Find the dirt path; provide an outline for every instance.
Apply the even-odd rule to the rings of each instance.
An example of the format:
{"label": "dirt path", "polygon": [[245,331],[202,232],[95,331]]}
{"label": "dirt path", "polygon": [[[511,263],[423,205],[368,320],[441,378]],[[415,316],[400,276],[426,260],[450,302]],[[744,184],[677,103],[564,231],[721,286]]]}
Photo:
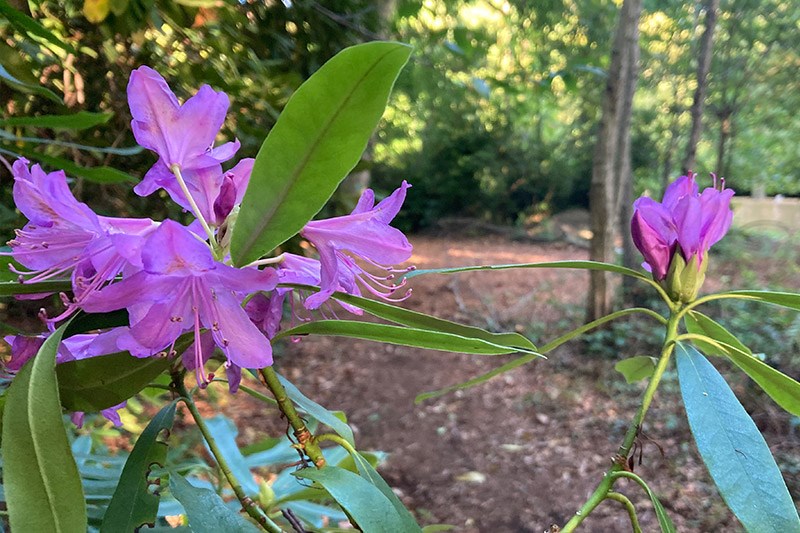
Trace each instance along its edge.
{"label": "dirt path", "polygon": [[[626,385],[612,368],[616,359],[591,357],[582,343],[571,343],[556,351],[549,360],[528,365],[471,389],[414,405],[415,395],[459,382],[502,364],[508,357],[464,356],[332,338],[309,338],[287,347],[275,364],[308,395],[329,408],[346,411],[361,449],[381,449],[391,454],[381,472],[425,524],[448,523],[465,532],[542,532],[554,523],[562,525],[583,502],[611,461],[640,397],[643,385]],[[413,309],[487,328],[515,329],[536,337],[549,330],[578,326],[588,277],[584,272],[561,270],[510,270],[442,276],[421,276],[412,280],[414,295],[405,305]],[[657,491],[680,531],[736,531],[740,528],[725,509],[696,454],[679,401],[675,376],[668,374],[649,415],[645,431],[655,444],[645,444],[642,466],[636,469]],[[415,237],[414,263],[420,268],[585,258],[586,251],[577,248],[514,243],[498,238],[454,239]],[[586,523],[585,531],[630,531],[627,519],[616,503],[606,502]],[[644,531],[658,529],[646,496],[634,485],[622,483],[617,487],[630,496],[639,509]],[[798,437],[767,435],[769,443],[800,454]]]}

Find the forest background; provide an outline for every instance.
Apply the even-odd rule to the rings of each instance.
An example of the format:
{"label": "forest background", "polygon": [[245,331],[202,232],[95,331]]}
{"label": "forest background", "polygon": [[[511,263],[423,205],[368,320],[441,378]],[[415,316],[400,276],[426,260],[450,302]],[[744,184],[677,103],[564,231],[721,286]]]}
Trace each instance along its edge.
{"label": "forest background", "polygon": [[[588,209],[598,137],[623,2],[610,0],[464,1],[350,1],[92,0],[67,2],[0,0],[0,106],[0,153],[9,160],[21,154],[51,170],[65,168],[77,197],[103,214],[180,218],[162,198],[134,196],[129,189],[153,163],[153,156],[134,145],[125,91],[130,72],[143,63],[159,70],[183,100],[204,83],[229,94],[232,104],[223,136],[242,141],[241,156],[254,156],[292,92],[327,60],[348,45],[379,39],[412,44],[413,56],[397,82],[388,109],[362,162],[323,215],[348,213],[366,183],[385,195],[404,178],[414,186],[396,224],[408,231],[423,232],[450,217],[467,217],[489,225],[545,229],[554,215],[572,208]],[[800,103],[800,4],[777,0],[707,0],[692,2],[644,1],[637,23],[640,58],[631,114],[631,168],[633,193],[659,197],[665,183],[681,174],[688,150],[698,66],[710,6],[717,16],[695,165],[703,180],[711,170],[725,176],[738,194],[800,196],[800,122],[795,111]],[[800,365],[795,349],[800,342],[800,322],[790,316],[743,306],[726,318],[751,334],[746,339],[778,359],[789,374]],[[716,282],[762,280],[778,259],[794,266],[784,280],[797,280],[797,248],[735,234],[720,254],[731,267]],[[0,231],[9,238],[22,221],[12,205],[10,174],[0,165]],[[796,443],[797,419],[781,419],[770,427],[787,441],[781,464],[793,477],[800,471]],[[635,324],[624,331],[599,332],[585,347],[595,355],[616,356],[624,337],[638,334]],[[500,326],[518,327],[534,338],[558,321],[537,323],[533,315]],[[391,485],[426,486],[404,477],[418,465],[410,459],[390,472]],[[12,8],[30,14],[47,32],[37,32],[10,16]],[[571,301],[552,314],[580,321],[583,304]],[[473,310],[467,302],[471,318],[488,321],[503,313],[484,313],[486,301],[477,299]],[[423,241],[422,250],[437,261],[454,258],[436,256],[442,244]],[[411,495],[413,508],[432,500],[433,488],[424,496]],[[536,411],[556,421],[562,408]],[[435,515],[442,521],[455,521],[442,510]],[[410,383],[425,371],[408,370]],[[744,249],[753,260],[745,265],[740,259]],[[382,407],[369,404],[369,419]],[[443,493],[443,510],[454,501]],[[680,502],[696,500],[690,490]],[[603,382],[588,368],[592,382]],[[357,414],[359,406],[341,405]],[[30,117],[48,117],[37,125]],[[562,501],[565,513],[575,505]],[[458,297],[458,286],[445,287]],[[421,421],[409,423],[418,432]],[[375,438],[375,447],[389,447]]]}

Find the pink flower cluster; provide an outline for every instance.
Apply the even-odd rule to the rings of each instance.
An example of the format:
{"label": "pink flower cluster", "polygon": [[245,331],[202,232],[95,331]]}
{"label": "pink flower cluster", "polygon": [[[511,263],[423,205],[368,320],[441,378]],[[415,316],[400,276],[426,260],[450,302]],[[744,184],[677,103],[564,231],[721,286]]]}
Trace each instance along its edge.
{"label": "pink flower cluster", "polygon": [[[397,265],[410,259],[412,248],[403,233],[388,225],[400,209],[409,186],[406,182],[376,206],[372,190],[365,190],[352,214],[308,223],[300,233],[316,248],[320,260],[288,254],[240,268],[233,267],[222,234],[228,230],[237,207],[244,197],[253,167],[253,159],[242,159],[225,172],[221,165],[233,159],[240,146],[237,140],[214,147],[229,106],[228,96],[205,85],[182,105],[156,70],[143,66],[133,71],[127,90],[136,142],[158,154],[158,160],[133,190],[144,197],[161,189],[197,219],[187,226],[172,220],[131,219],[99,216],[72,195],[64,171],[49,173],[21,158],[13,164],[15,203],[29,221],[10,242],[13,258],[28,270],[18,270],[22,284],[71,277],[72,296],[61,295],[66,308],[55,317],[44,317],[49,330],[78,310],[99,313],[126,309],[131,323],[124,327],[68,338],[63,344],[59,362],[125,351],[138,358],[173,354],[176,341],[184,333],[193,333],[194,343],[181,357],[185,368],[195,371],[201,387],[209,381],[203,366],[217,348],[223,355],[232,392],[238,388],[241,368],[261,368],[272,364],[271,338],[279,331],[284,301],[293,289],[278,287],[278,283],[298,283],[319,286],[321,290],[302,299],[309,310],[321,308],[336,290],[360,296],[362,290],[386,300],[400,300],[408,295],[396,297],[399,287],[392,282]],[[37,351],[41,338],[8,337],[13,353],[6,370],[15,371]],[[360,309],[342,304],[350,312],[360,313]]]}

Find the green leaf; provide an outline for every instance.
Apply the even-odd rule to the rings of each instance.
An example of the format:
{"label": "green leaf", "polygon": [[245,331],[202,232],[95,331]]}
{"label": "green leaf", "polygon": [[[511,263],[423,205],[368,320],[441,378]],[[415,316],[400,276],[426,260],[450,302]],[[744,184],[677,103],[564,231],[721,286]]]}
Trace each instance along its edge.
{"label": "green leaf", "polygon": [[287,395],[300,409],[304,411],[311,417],[331,428],[336,433],[347,441],[351,446],[355,447],[354,435],[351,428],[333,412],[318,404],[304,395],[299,389],[282,375],[278,374],[278,378],[286,391]]}
{"label": "green leaf", "polygon": [[314,481],[320,484],[347,513],[358,528],[371,533],[390,533],[405,532],[404,523],[397,510],[378,488],[358,475],[344,469],[332,466],[327,466],[321,469],[306,468],[292,474],[297,477]]}
{"label": "green leaf", "polygon": [[58,384],[55,371],[55,359],[65,326],[61,326],[47,338],[36,356],[23,367],[14,379],[8,391],[3,420],[2,450],[3,454],[3,479],[11,529],[15,531],[83,532],[87,530],[87,516],[83,490],[76,463],[72,454],[64,426],[58,395]]}
{"label": "green leaf", "polygon": [[75,314],[64,334],[64,338],[68,338],[71,336],[96,330],[129,325],[129,316],[126,309],[119,310],[105,313],[88,313],[81,311]]}
{"label": "green leaf", "polygon": [[485,373],[460,383],[437,390],[420,394],[415,399],[415,403],[420,403],[425,400],[437,397],[456,390],[463,390],[480,384],[496,376],[517,368],[532,361],[553,350],[562,344],[586,332],[612,320],[636,313],[644,313],[664,323],[666,322],[660,315],[646,308],[630,308],[620,310],[583,325],[559,337],[539,348],[539,353],[523,355]]}
{"label": "green leaf", "polygon": [[[536,346],[527,338],[517,333],[494,333],[475,327],[460,324],[381,302],[336,291],[331,298],[350,304],[378,317],[413,328],[455,334],[463,337],[481,339],[497,345],[535,350]],[[307,285],[293,284],[281,284],[281,286],[316,292],[320,288]]]}
{"label": "green leaf", "polygon": [[57,95],[42,85],[29,83],[23,81],[16,77],[11,73],[2,65],[0,65],[0,79],[11,87],[19,91],[27,93],[36,94],[57,103],[62,103],[62,99]]}
{"label": "green leaf", "polygon": [[240,482],[244,491],[248,496],[255,497],[259,491],[259,487],[254,478],[236,441],[238,430],[233,421],[222,415],[217,415],[206,420],[206,424],[213,438],[234,475]]}
{"label": "green leaf", "polygon": [[183,476],[173,472],[170,476],[170,489],[173,495],[183,506],[186,512],[191,530],[195,533],[212,533],[227,532],[258,533],[260,529],[226,506],[224,501],[211,490],[192,486]]}
{"label": "green leaf", "polygon": [[78,51],[71,45],[48,30],[37,21],[18,10],[10,6],[7,0],[0,0],[0,14],[4,16],[13,26],[23,33],[29,36],[37,36],[66,51],[77,55]]}
{"label": "green leaf", "polygon": [[392,504],[395,508],[404,525],[401,530],[405,533],[418,532],[422,531],[413,516],[386,482],[375,469],[372,465],[369,460],[356,450],[348,450],[352,458],[360,476],[377,488]]}
{"label": "green leaf", "polygon": [[662,533],[676,533],[676,529],[672,521],[657,496],[642,478],[632,472],[621,471],[611,475],[616,478],[621,477],[625,477],[635,480],[645,491],[651,500]]}
{"label": "green leaf", "polygon": [[11,296],[19,294],[45,294],[72,291],[72,286],[70,280],[54,280],[36,283],[0,282],[0,296]]}
{"label": "green leaf", "polygon": [[700,453],[723,498],[748,532],[800,533],[800,519],[786,485],[765,441],[753,422],[716,369],[692,346],[679,342],[676,346],[677,366],[681,392],[690,426]]}
{"label": "green leaf", "polygon": [[[745,353],[752,355],[751,350],[742,343],[731,333],[721,325],[709,317],[697,311],[689,311],[684,317],[684,321],[688,332],[694,334],[704,335],[722,343],[732,346]],[[708,355],[719,355],[723,352],[720,348],[709,343],[705,343],[701,340],[693,339],[693,341],[701,351]]]}
{"label": "green leaf", "polygon": [[53,168],[63,170],[70,176],[80,177],[99,184],[132,183],[137,183],[139,179],[131,175],[108,166],[85,167],[78,165],[71,161],[63,158],[43,154],[30,148],[15,146],[16,151],[32,160],[40,162]]}
{"label": "green leaf", "polygon": [[650,278],[634,270],[624,267],[612,264],[600,262],[581,260],[566,260],[561,261],[533,263],[490,265],[483,265],[447,268],[414,270],[409,272],[404,275],[405,278],[412,278],[420,275],[433,274],[449,274],[472,271],[495,270],[499,270],[523,268],[552,268],[575,269],[597,270],[626,275],[632,277],[654,284]]}
{"label": "green leaf", "polygon": [[347,48],[331,59],[298,88],[289,101],[258,152],[247,190],[232,235],[231,254],[235,264],[241,266],[261,257],[297,233],[320,210],[342,180],[358,162],[374,129],[383,113],[394,82],[412,50],[404,44],[385,42],[371,42]]}
{"label": "green leaf", "polygon": [[79,131],[91,128],[106,123],[113,117],[113,113],[96,113],[84,111],[80,111],[76,113],[68,115],[48,115],[34,116],[12,117],[0,119],[0,126],[21,126],[53,129],[58,130],[70,130]]}
{"label": "green leaf", "polygon": [[60,388],[61,402],[66,409],[73,411],[87,411],[94,412],[114,406],[133,396],[169,367],[171,360],[166,357],[137,358],[125,352],[63,363],[57,366],[57,371]]}
{"label": "green leaf", "polygon": [[741,351],[737,347],[720,342],[724,355],[749,376],[754,381],[780,406],[788,412],[796,416],[800,416],[800,383],[763,362],[748,352]]}
{"label": "green leaf", "polygon": [[463,337],[455,334],[398,326],[357,321],[337,320],[322,320],[303,324],[279,333],[275,338],[310,334],[356,338],[406,346],[461,353],[467,353],[489,355],[498,355],[518,352],[537,353],[532,350],[495,344],[481,339]]}
{"label": "green leaf", "polygon": [[621,373],[629,384],[645,379],[651,376],[656,366],[657,360],[649,356],[636,356],[622,360],[616,363],[615,370]]}
{"label": "green leaf", "polygon": [[127,460],[120,476],[118,484],[103,518],[101,533],[111,533],[136,530],[145,524],[155,524],[160,499],[159,495],[148,489],[150,482],[148,478],[153,465],[165,467],[168,447],[166,440],[174,422],[177,400],[171,402],[156,414],[138,438]]}
{"label": "green leaf", "polygon": [[727,292],[719,293],[719,295],[731,296],[744,299],[748,299],[760,301],[789,308],[800,311],[800,294],[787,292],[738,290],[736,290]]}

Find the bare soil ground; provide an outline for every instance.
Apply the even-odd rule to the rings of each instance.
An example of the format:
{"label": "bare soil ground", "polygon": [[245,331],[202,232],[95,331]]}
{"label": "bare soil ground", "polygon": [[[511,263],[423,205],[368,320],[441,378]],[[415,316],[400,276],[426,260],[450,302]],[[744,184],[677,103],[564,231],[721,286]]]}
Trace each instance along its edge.
{"label": "bare soil ground", "polygon": [[[555,351],[548,360],[540,360],[473,388],[414,405],[414,396],[468,379],[508,361],[510,357],[472,356],[426,351],[361,341],[317,337],[286,346],[275,365],[309,396],[330,409],[346,411],[360,449],[380,449],[391,454],[381,472],[423,524],[446,523],[463,532],[542,532],[553,524],[564,524],[581,505],[610,464],[640,398],[644,384],[627,385],[612,367],[619,358],[636,355],[636,344],[623,345],[618,358],[600,357],[588,351],[586,343],[572,342]],[[580,324],[588,277],[583,271],[527,269],[413,277],[414,296],[405,303],[411,309],[491,329],[517,330],[547,341]],[[740,526],[726,509],[695,450],[684,415],[674,374],[668,374],[646,419],[642,464],[635,469],[658,494],[680,531],[739,531]],[[568,245],[515,243],[502,237],[455,238],[416,237],[413,261],[419,268],[586,258],[586,250]],[[764,400],[747,402],[773,450],[784,456],[800,457],[800,437],[785,414]],[[237,395],[231,415],[237,418],[245,439],[275,422],[273,416],[245,395]],[[605,502],[585,523],[585,532],[631,531],[627,518],[617,502]],[[618,486],[637,506],[644,531],[659,530],[648,498],[636,485],[622,481]],[[736,376],[731,381],[740,398],[752,396],[753,387]],[[799,483],[787,478],[796,498]]]}

